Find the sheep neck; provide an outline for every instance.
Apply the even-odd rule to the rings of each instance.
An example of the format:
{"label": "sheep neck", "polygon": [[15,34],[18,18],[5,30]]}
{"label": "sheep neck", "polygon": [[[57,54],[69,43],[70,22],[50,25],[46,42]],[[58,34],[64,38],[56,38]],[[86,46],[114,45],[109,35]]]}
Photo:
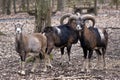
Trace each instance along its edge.
{"label": "sheep neck", "polygon": [[86,33],[87,32],[88,34],[89,31],[86,25],[83,27],[83,32]]}
{"label": "sheep neck", "polygon": [[23,34],[21,32],[20,34],[16,34],[16,48],[19,53],[21,53],[23,49]]}
{"label": "sheep neck", "polygon": [[89,36],[90,33],[91,35],[91,33],[87,27],[86,24],[83,28],[83,33],[82,33],[85,39],[88,40],[92,37]]}

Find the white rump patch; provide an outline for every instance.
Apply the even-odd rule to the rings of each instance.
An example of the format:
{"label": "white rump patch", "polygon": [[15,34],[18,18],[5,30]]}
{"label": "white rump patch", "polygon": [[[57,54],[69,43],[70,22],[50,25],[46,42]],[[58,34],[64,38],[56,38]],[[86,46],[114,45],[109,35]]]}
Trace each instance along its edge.
{"label": "white rump patch", "polygon": [[61,31],[58,27],[54,27],[57,29],[58,34],[62,33],[61,32]]}
{"label": "white rump patch", "polygon": [[98,29],[101,39],[102,40],[106,39],[105,38],[105,37],[101,29]]}

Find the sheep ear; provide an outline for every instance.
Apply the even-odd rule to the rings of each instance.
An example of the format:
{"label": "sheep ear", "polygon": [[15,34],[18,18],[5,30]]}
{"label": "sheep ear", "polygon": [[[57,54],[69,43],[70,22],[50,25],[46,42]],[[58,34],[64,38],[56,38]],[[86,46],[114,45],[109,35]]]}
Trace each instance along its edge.
{"label": "sheep ear", "polygon": [[12,24],[15,25],[15,23]]}
{"label": "sheep ear", "polygon": [[25,24],[24,22],[21,26],[22,29]]}
{"label": "sheep ear", "polygon": [[13,23],[14,28],[15,26],[15,31],[16,29],[17,28],[15,23]]}

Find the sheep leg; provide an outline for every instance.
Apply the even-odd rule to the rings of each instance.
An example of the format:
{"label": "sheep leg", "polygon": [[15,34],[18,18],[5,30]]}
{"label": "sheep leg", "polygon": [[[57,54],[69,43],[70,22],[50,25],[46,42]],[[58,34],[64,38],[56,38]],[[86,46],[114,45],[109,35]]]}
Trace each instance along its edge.
{"label": "sheep leg", "polygon": [[90,63],[93,52],[93,50],[89,50],[89,52],[87,62],[87,67],[86,65],[87,72],[90,72]]}
{"label": "sheep leg", "polygon": [[62,64],[64,60],[64,55],[63,57],[64,53],[64,48],[66,47],[62,47],[61,49],[60,47],[61,53],[61,57],[60,64]]}
{"label": "sheep leg", "polygon": [[33,64],[33,68],[32,66],[31,72],[33,72],[33,74],[35,70],[39,61],[40,60],[36,57],[38,56],[35,56],[35,62]]}
{"label": "sheep leg", "polygon": [[32,60],[33,63],[34,59],[34,54],[33,53],[29,53],[29,54],[26,58],[26,63],[30,62]]}
{"label": "sheep leg", "polygon": [[[50,61],[49,55],[52,50],[52,48],[48,48],[48,50],[47,51],[45,51],[45,48],[42,48],[41,52],[44,57],[44,65],[45,66],[44,68],[43,71],[47,71],[47,66],[50,66],[52,68],[51,62]],[[48,51],[48,52],[47,51]]]}
{"label": "sheep leg", "polygon": [[68,45],[70,46],[67,46],[67,50],[69,62],[70,60],[70,54],[72,45]]}
{"label": "sheep leg", "polygon": [[47,67],[48,65],[51,69],[53,66],[52,65],[49,57],[48,54],[45,54],[45,58],[46,62],[45,62]]}
{"label": "sheep leg", "polygon": [[20,75],[25,75],[25,65],[26,53],[22,53],[20,54],[21,60],[21,71],[18,71],[18,73],[22,74]]}
{"label": "sheep leg", "polygon": [[97,65],[98,70],[99,69],[101,57],[101,53],[99,49],[95,50],[97,54],[98,58]]}
{"label": "sheep leg", "polygon": [[85,70],[86,66],[86,62],[87,58],[86,60],[87,56],[87,50],[83,48],[84,58],[83,62],[83,66],[81,70],[83,73]]}
{"label": "sheep leg", "polygon": [[[54,43],[52,42],[48,42],[47,48],[45,52],[50,55],[50,54],[52,51],[54,47]],[[44,49],[43,50],[44,52]]]}
{"label": "sheep leg", "polygon": [[105,61],[105,56],[106,48],[102,48],[103,55],[102,53],[103,61],[103,68],[107,67],[106,66]]}
{"label": "sheep leg", "polygon": [[21,61],[21,70],[17,72],[20,73],[18,74],[25,75],[25,62],[23,61]]}

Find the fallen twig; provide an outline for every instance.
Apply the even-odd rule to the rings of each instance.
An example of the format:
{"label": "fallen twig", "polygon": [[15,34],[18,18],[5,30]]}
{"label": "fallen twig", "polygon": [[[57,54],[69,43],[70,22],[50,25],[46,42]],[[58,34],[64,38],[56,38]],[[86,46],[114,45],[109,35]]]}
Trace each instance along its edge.
{"label": "fallen twig", "polygon": [[[61,77],[57,77],[45,78],[47,80],[63,80],[70,79],[68,80],[79,79],[94,79],[92,78],[97,79],[103,80],[103,78],[101,77],[96,76],[98,77],[95,76],[83,76],[73,77],[69,77],[59,76]],[[39,78],[40,80],[44,78]]]}

